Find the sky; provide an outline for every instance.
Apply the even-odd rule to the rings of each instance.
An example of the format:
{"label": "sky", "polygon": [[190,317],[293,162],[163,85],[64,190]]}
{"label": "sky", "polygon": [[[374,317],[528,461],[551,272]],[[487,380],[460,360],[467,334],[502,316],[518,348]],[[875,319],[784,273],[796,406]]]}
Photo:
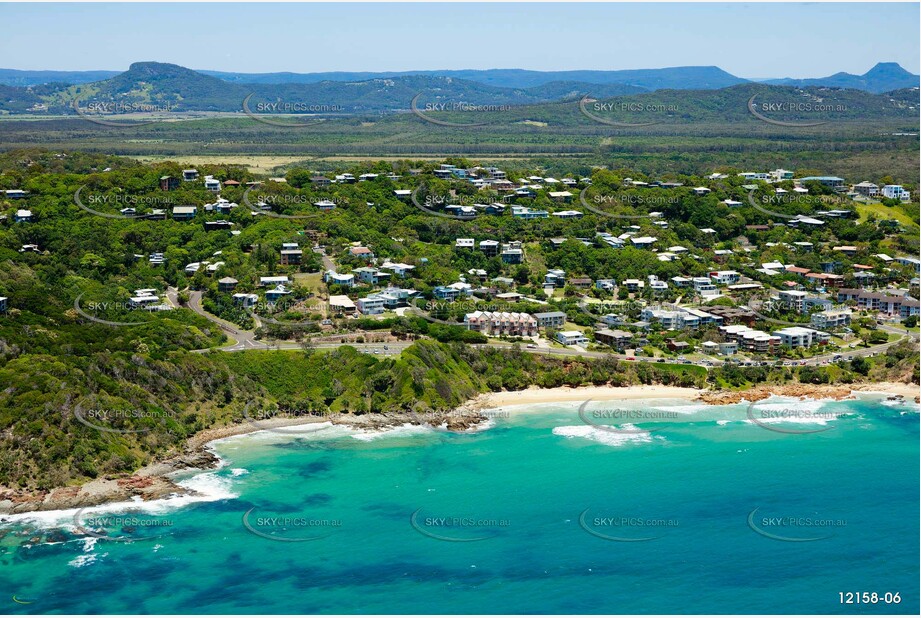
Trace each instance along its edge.
{"label": "sky", "polygon": [[878,62],[897,62],[913,73],[920,73],[919,3],[560,4],[540,3],[480,4],[462,1],[458,3],[290,4],[211,3],[207,4],[0,4],[0,21],[5,27],[0,42],[0,68],[43,70],[125,70],[134,61],[170,62],[194,69],[246,72],[396,71],[405,70],[516,68],[540,70],[593,69],[609,70],[714,65],[742,78],[821,77],[841,71],[862,74]]}

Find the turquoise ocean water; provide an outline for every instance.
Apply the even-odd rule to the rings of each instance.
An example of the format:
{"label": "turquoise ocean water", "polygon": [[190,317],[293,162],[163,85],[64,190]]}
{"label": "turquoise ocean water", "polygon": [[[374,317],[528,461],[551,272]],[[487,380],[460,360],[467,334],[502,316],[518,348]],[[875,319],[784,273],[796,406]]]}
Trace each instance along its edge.
{"label": "turquoise ocean water", "polygon": [[[0,612],[9,613],[902,613],[919,613],[919,406],[869,397],[849,402],[762,402],[749,414],[745,405],[707,406],[674,400],[592,403],[579,416],[577,404],[542,405],[498,412],[485,431],[463,434],[411,427],[372,433],[324,425],[303,427],[295,434],[262,432],[220,441],[213,446],[226,463],[220,470],[185,475],[183,482],[204,492],[200,500],[179,499],[133,509],[123,506],[79,513],[55,513],[0,522]],[[841,604],[840,593],[878,593],[877,604]],[[886,593],[899,593],[900,604],[885,603]]]}

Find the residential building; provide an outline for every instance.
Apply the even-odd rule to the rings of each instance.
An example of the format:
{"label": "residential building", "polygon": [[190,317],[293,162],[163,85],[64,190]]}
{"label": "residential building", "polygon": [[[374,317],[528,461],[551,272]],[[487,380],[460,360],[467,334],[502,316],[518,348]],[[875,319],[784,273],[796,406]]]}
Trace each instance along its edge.
{"label": "residential building", "polygon": [[466,328],[490,336],[520,336],[525,337],[538,335],[538,324],[536,318],[526,313],[516,312],[492,312],[477,311],[466,314],[464,320]]}
{"label": "residential building", "polygon": [[197,215],[197,207],[193,206],[175,206],[172,211],[172,216],[174,220],[178,221],[191,220]]}
{"label": "residential building", "polygon": [[259,287],[268,287],[273,286],[286,285],[290,284],[290,280],[288,276],[267,276],[259,278]]}
{"label": "residential building", "polygon": [[558,328],[564,325],[567,318],[566,313],[559,311],[554,311],[552,312],[542,312],[534,314],[538,327],[546,329],[547,328]]}
{"label": "residential building", "polygon": [[803,183],[811,181],[819,182],[821,184],[836,191],[842,191],[846,190],[845,184],[842,178],[831,176],[812,176],[799,179],[798,182]]}
{"label": "residential building", "polygon": [[556,338],[558,342],[564,345],[586,345],[588,341],[584,334],[579,331],[569,330],[571,331],[560,331],[556,333]]}
{"label": "residential building", "polygon": [[226,293],[234,290],[238,283],[237,279],[230,277],[223,277],[218,282],[218,291]]}
{"label": "residential building", "polygon": [[890,199],[897,199],[903,202],[907,202],[910,201],[910,192],[906,190],[900,185],[884,185],[880,191],[883,197]]}
{"label": "residential building", "polygon": [[350,273],[348,274],[341,274],[331,270],[324,272],[323,280],[328,284],[339,285],[349,287],[353,287],[355,284],[355,275]]}
{"label": "residential building", "polygon": [[350,255],[361,258],[367,260],[373,259],[375,257],[373,252],[369,248],[361,246],[356,247],[351,247],[349,250]]}
{"label": "residential building", "polygon": [[814,328],[822,330],[829,330],[849,325],[851,322],[851,309],[839,309],[835,310],[825,310],[811,314],[811,324]]}
{"label": "residential building", "polygon": [[33,214],[31,210],[25,209],[18,209],[14,216],[14,222],[33,222]]}
{"label": "residential building", "polygon": [[879,186],[873,183],[866,181],[853,185],[852,190],[858,194],[867,197],[876,197],[879,193]]}
{"label": "residential building", "polygon": [[516,218],[529,219],[548,218],[549,215],[548,211],[542,210],[537,210],[522,206],[514,205],[511,208],[512,216]]}
{"label": "residential building", "polygon": [[356,305],[348,296],[342,295],[332,295],[329,299],[329,304],[331,312],[345,314],[354,314],[356,311]]}
{"label": "residential building", "polygon": [[830,337],[827,333],[821,332],[811,328],[799,327],[787,327],[773,332],[773,335],[780,338],[780,344],[787,347],[809,347],[814,344],[826,343]]}
{"label": "residential building", "polygon": [[364,315],[373,315],[382,314],[385,310],[385,299],[375,294],[367,296],[368,297],[358,299],[357,304],[358,311]]}
{"label": "residential building", "polygon": [[162,176],[159,180],[159,188],[163,191],[170,191],[178,189],[180,183],[179,179],[171,176]]}
{"label": "residential building", "polygon": [[258,295],[250,293],[237,293],[232,296],[234,304],[241,305],[245,309],[256,305],[259,299]]}
{"label": "residential building", "polygon": [[621,350],[628,346],[632,340],[633,334],[629,332],[621,330],[601,329],[594,332],[595,341]]}
{"label": "residential building", "polygon": [[197,180],[199,176],[199,172],[194,169],[187,169],[182,171],[183,181],[192,181]]}

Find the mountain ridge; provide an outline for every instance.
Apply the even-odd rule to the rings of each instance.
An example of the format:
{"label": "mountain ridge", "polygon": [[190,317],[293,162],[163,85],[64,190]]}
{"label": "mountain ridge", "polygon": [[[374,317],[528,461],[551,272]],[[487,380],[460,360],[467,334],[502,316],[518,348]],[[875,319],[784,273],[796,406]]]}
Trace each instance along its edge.
{"label": "mountain ridge", "polygon": [[[650,69],[540,71],[525,69],[468,69],[389,71],[378,72],[344,71],[300,73],[288,72],[250,73],[204,70],[194,70],[199,74],[211,76],[228,83],[247,84],[310,84],[324,82],[346,82],[416,76],[449,77],[471,81],[485,85],[508,88],[530,88],[557,82],[576,82],[601,85],[620,84],[652,91],[660,89],[717,89],[748,82],[763,83],[771,85],[818,86],[853,88],[876,93],[908,87],[917,87],[921,79],[894,62],[881,62],[862,75],[840,72],[822,78],[768,78],[753,80],[735,76],[716,66],[684,66]],[[0,68],[0,86],[31,87],[49,83],[86,84],[110,79],[125,72],[119,71],[31,71]]]}

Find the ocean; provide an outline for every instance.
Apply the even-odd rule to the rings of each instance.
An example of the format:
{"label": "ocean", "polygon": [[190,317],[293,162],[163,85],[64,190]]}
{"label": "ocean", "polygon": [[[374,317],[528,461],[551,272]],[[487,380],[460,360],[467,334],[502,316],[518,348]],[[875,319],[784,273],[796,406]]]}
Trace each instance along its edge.
{"label": "ocean", "polygon": [[154,503],[9,517],[0,523],[0,606],[5,614],[225,613],[282,614],[704,613],[919,614],[919,406],[864,396],[853,401],[797,401],[774,398],[754,405],[709,406],[675,399],[540,405],[495,410],[484,430],[461,434],[409,426],[374,433],[325,424],[249,434],[219,441],[212,446],[225,464],[218,470],[184,473],[180,481],[203,495]]}

